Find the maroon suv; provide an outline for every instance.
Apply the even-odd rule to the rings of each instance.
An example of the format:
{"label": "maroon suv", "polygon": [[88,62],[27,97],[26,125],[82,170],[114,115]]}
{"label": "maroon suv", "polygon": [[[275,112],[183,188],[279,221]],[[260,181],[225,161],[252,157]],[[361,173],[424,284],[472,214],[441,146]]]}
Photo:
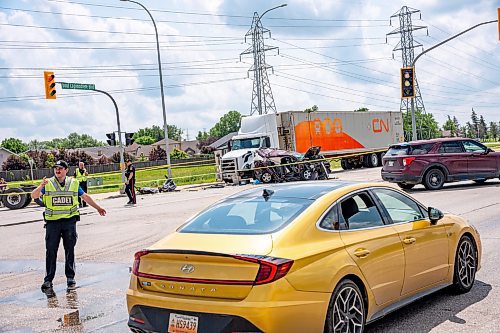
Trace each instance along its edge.
{"label": "maroon suv", "polygon": [[442,139],[424,140],[392,145],[383,158],[382,178],[386,181],[397,183],[402,189],[410,189],[421,182],[427,189],[440,189],[445,182],[449,182],[465,180],[471,180],[480,183],[492,178],[500,177],[500,153],[493,150],[472,139],[462,138],[448,138]]}

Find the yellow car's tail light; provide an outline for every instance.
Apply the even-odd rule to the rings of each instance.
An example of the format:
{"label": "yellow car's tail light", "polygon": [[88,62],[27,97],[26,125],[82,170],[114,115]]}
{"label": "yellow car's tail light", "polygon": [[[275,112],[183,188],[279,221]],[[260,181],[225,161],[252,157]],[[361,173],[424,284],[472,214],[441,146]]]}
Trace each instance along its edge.
{"label": "yellow car's tail light", "polygon": [[134,258],[135,258],[133,266],[132,273],[138,277],[169,281],[192,283],[214,284],[237,285],[261,285],[275,281],[281,278],[287,274],[293,265],[294,260],[266,256],[244,255],[223,255],[239,260],[255,263],[259,265],[259,268],[254,280],[235,280],[223,279],[189,278],[183,277],[162,275],[146,273],[140,271],[140,262],[142,257],[153,252],[146,250],[135,253]]}

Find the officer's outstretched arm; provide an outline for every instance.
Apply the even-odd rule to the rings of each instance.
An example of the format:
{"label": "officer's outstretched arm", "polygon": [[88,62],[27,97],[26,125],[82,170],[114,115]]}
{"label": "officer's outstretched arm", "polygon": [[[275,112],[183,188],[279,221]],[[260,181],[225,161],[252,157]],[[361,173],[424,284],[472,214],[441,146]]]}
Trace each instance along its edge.
{"label": "officer's outstretched arm", "polygon": [[97,204],[89,195],[85,193],[81,196],[82,200],[83,200],[98,211],[101,216],[105,216],[106,214],[106,210]]}
{"label": "officer's outstretched arm", "polygon": [[44,177],[41,182],[41,183],[37,188],[32,191],[31,195],[32,199],[36,200],[36,199],[40,198],[42,190],[49,181]]}

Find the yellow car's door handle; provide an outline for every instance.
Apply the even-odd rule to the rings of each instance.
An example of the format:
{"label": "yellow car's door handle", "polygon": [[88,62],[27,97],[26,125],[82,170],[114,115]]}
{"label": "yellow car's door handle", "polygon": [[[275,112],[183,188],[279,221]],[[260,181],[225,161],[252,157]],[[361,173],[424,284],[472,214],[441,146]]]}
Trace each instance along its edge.
{"label": "yellow car's door handle", "polygon": [[412,237],[408,237],[406,238],[402,241],[406,244],[412,244],[416,242],[416,238]]}
{"label": "yellow car's door handle", "polygon": [[370,251],[365,249],[357,249],[354,253],[355,256],[362,258],[367,257],[370,253]]}

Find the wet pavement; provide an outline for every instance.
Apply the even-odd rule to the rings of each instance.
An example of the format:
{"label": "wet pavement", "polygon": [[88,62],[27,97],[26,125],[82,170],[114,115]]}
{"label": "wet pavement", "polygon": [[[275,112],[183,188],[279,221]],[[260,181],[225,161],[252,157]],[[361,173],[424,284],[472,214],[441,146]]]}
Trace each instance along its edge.
{"label": "wet pavement", "polygon": [[[77,265],[77,271],[82,272],[78,274],[77,286],[75,290],[67,291],[64,278],[54,285],[53,290],[42,294],[40,287],[33,289],[32,284],[28,291],[6,295],[0,298],[0,331],[21,333],[36,332],[62,332],[66,333],[81,332],[127,332],[127,314],[125,302],[125,292],[128,285],[130,274],[128,265],[109,263],[82,263]],[[36,275],[39,282],[44,275],[45,269],[45,263],[41,261],[24,260],[22,261],[0,261],[0,279],[4,280],[10,276],[23,281],[25,276]],[[59,261],[57,271],[64,272],[64,264]]]}
{"label": "wet pavement", "polygon": [[[85,333],[92,332],[128,332],[125,294],[128,286],[133,255],[137,251],[148,247],[174,230],[191,216],[216,201],[248,187],[238,186],[139,196],[137,206],[125,206],[126,198],[97,198],[108,213],[106,217],[101,217],[91,208],[83,208],[82,218],[77,227],[79,237],[76,248],[77,289],[67,292],[64,274],[64,253],[61,243],[58,256],[59,260],[54,285],[54,293],[46,295],[39,290],[45,274],[45,251],[43,222],[41,218],[42,208],[33,206],[15,212],[0,207],[0,332],[18,333],[35,332]],[[421,202],[461,216],[473,222],[482,234],[484,255],[482,270],[478,272],[476,285],[469,294],[458,296],[438,293],[401,310],[367,327],[367,332],[480,332],[497,332],[500,325],[500,312],[497,305],[500,298],[500,268],[497,264],[500,259],[497,249],[500,244],[500,200],[498,194],[500,183],[497,179],[482,185],[467,182],[448,184],[440,191],[426,191],[420,186],[409,192]],[[336,174],[340,180],[380,181],[380,168],[353,170]]]}

